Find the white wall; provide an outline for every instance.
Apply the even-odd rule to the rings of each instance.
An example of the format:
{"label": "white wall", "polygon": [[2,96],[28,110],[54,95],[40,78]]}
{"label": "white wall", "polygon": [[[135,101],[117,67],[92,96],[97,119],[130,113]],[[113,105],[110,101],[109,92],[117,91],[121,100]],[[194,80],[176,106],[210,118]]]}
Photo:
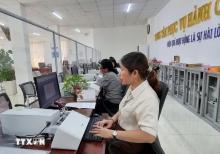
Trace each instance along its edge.
{"label": "white wall", "polygon": [[102,54],[102,58],[109,58],[109,56],[113,56],[118,60],[125,54],[132,51],[136,51],[138,45],[142,45],[146,43],[146,26],[129,26],[127,27],[105,28],[94,29],[94,47],[99,50],[100,50]]}
{"label": "white wall", "polygon": [[192,11],[194,11],[194,6],[200,7],[202,5],[210,1],[204,0],[186,0],[182,1],[176,0],[171,0],[155,17],[148,20],[151,26],[151,31],[150,36],[148,35],[147,43],[150,47],[150,57],[156,57],[161,60],[165,63],[172,61],[174,55],[179,55],[181,62],[190,63],[202,63],[212,65],[220,65],[219,56],[220,58],[220,48],[219,41],[220,43],[220,38],[215,38],[208,40],[203,40],[200,42],[193,42],[188,44],[177,46],[171,47],[167,47],[167,42],[170,40],[194,33],[195,32],[203,31],[209,28],[207,27],[213,28],[218,26],[220,17],[214,14],[215,0],[211,0],[212,4],[211,9],[211,19],[189,28],[187,28],[185,32],[178,30],[178,32],[172,36],[169,36],[159,40],[160,41],[154,41],[154,34],[159,31],[165,26],[165,27],[176,21],[179,21],[180,18]]}

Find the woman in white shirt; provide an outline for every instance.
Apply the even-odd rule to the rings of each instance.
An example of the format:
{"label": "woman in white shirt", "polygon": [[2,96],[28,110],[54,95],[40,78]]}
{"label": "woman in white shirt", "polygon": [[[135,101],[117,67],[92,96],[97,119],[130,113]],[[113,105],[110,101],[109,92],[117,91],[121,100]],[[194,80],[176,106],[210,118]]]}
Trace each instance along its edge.
{"label": "woman in white shirt", "polygon": [[[143,151],[147,146],[151,146],[150,144],[154,142],[157,135],[158,118],[159,106],[159,101],[156,93],[159,89],[159,83],[157,79],[155,71],[149,71],[148,61],[144,54],[137,52],[131,52],[122,57],[120,67],[121,67],[120,78],[123,85],[128,85],[129,87],[126,94],[122,100],[119,106],[119,110],[114,116],[109,119],[105,119],[101,121],[96,123],[91,131],[94,135],[104,137],[102,138],[113,139],[108,142],[106,149],[106,153],[116,154],[120,154],[124,153],[129,154],[136,154],[143,153]],[[117,125],[113,128],[111,127],[115,124]]]}

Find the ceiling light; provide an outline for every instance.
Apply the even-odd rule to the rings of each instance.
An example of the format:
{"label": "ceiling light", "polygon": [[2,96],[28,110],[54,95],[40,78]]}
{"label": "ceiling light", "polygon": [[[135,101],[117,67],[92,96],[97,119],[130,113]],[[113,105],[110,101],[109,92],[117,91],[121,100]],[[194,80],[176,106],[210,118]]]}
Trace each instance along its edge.
{"label": "ceiling light", "polygon": [[131,7],[131,3],[129,3],[127,9],[127,13],[130,11]]}
{"label": "ceiling light", "polygon": [[40,36],[40,34],[35,32],[31,33],[36,36]]}
{"label": "ceiling light", "polygon": [[6,25],[4,23],[0,22],[0,25],[2,26]]}
{"label": "ceiling light", "polygon": [[75,31],[79,33],[81,32],[80,29],[76,28]]}
{"label": "ceiling light", "polygon": [[3,40],[5,38],[2,36],[0,36],[0,39]]}
{"label": "ceiling light", "polygon": [[61,20],[63,19],[63,17],[57,13],[53,11],[52,14]]}

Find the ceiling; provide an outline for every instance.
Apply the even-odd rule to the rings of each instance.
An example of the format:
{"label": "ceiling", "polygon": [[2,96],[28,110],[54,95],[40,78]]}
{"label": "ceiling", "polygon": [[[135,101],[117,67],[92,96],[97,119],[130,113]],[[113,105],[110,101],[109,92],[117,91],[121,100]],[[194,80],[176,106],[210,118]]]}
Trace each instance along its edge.
{"label": "ceiling", "polygon": [[[92,28],[116,27],[119,26],[142,25],[146,24],[148,18],[155,15],[166,5],[169,0],[18,0],[24,7],[25,11],[25,18],[26,18],[34,22],[44,26],[55,25],[59,25],[65,27]],[[61,20],[52,15],[52,11],[55,11],[61,15],[64,18]],[[126,12],[129,3],[133,3],[131,9],[129,13]]]}

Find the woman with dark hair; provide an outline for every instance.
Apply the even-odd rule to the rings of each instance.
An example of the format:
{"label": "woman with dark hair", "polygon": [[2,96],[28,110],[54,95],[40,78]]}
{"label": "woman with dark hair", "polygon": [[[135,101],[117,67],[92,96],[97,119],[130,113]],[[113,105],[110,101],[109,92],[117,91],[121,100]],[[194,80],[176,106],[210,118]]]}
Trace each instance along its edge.
{"label": "woman with dark hair", "polygon": [[110,60],[108,59],[104,59],[99,63],[101,64],[100,71],[103,75],[103,78],[99,81],[96,83],[100,86],[101,90],[100,92],[104,97],[102,102],[96,105],[96,107],[95,112],[100,114],[103,113],[109,113],[110,115],[114,115],[118,110],[120,101],[122,100],[121,89],[121,85],[120,81],[117,76],[114,72],[113,66]]}
{"label": "woman with dark hair", "polygon": [[119,68],[119,66],[114,57],[109,57],[109,59],[112,63],[114,71],[113,69],[113,71],[114,73],[119,74],[119,72],[117,68]]}
{"label": "woman with dark hair", "polygon": [[[119,107],[119,111],[113,116],[109,119],[105,119],[96,123],[91,131],[94,135],[103,137],[104,138],[113,139],[108,142],[106,149],[106,153],[117,154],[141,154],[145,148],[151,149],[151,143],[154,142],[157,135],[158,118],[159,106],[159,100],[156,93],[159,89],[159,83],[157,79],[156,74],[154,71],[149,70],[148,61],[144,54],[140,52],[131,52],[122,57],[120,65],[121,67],[120,79],[121,79],[123,85],[128,85],[129,87],[124,97],[121,102]],[[114,128],[111,127],[115,124]]]}

